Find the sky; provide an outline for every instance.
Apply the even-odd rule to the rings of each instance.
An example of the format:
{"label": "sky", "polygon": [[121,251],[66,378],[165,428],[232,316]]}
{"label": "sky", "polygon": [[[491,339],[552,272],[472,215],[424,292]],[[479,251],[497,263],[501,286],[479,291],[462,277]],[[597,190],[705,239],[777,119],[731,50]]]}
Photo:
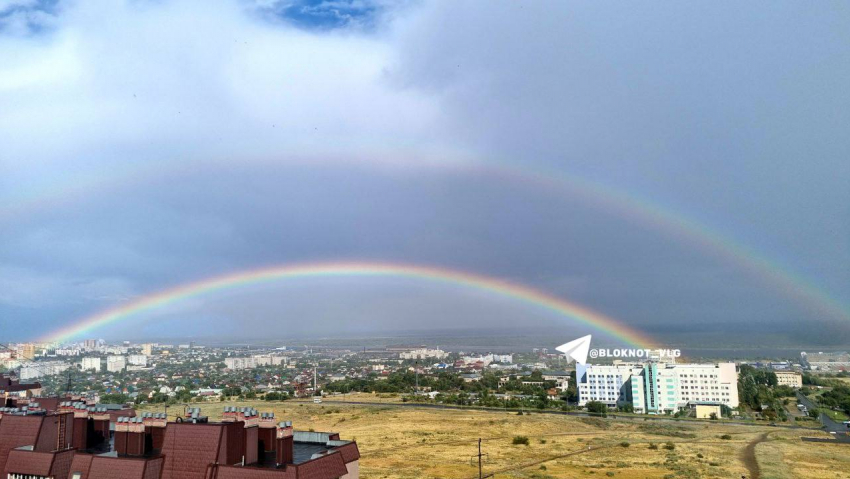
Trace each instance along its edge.
{"label": "sky", "polygon": [[[616,2],[223,1],[155,0],[113,1],[0,0],[0,337],[24,341],[152,293],[204,278],[273,265],[352,260],[419,264],[465,271],[518,283],[579,303],[650,335],[721,330],[785,334],[789,340],[829,346],[850,342],[850,75],[850,6],[845,2],[678,2],[627,4]],[[480,291],[399,278],[316,278],[239,289],[183,301],[96,332],[106,338],[173,335],[341,334],[455,328],[556,327],[566,335],[592,332],[571,320]],[[663,211],[663,222],[646,220],[646,211]],[[749,267],[756,257],[769,273]]]}

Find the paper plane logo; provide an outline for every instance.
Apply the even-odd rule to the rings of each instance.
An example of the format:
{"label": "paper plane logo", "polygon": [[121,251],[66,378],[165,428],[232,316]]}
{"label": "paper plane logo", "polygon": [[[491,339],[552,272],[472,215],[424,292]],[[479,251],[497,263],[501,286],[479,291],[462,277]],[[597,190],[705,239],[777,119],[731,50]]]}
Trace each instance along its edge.
{"label": "paper plane logo", "polygon": [[588,335],[574,340],[557,347],[556,350],[565,354],[568,359],[573,359],[578,363],[584,365],[588,355],[591,339],[591,335]]}

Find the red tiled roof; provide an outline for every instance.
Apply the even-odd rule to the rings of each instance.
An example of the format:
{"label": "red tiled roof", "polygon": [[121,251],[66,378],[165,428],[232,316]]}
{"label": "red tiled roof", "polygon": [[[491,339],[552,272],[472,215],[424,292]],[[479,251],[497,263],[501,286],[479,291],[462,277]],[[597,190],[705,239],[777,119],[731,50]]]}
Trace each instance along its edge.
{"label": "red tiled roof", "polygon": [[118,457],[96,456],[77,453],[74,458],[70,468],[71,473],[77,472],[81,473],[81,479],[159,479],[163,461],[163,457],[147,458],[136,458]]}
{"label": "red tiled roof", "polygon": [[75,454],[72,462],[71,463],[71,472],[77,472],[81,473],[81,479],[87,479],[88,475],[91,465],[92,460],[94,456],[86,454]]}
{"label": "red tiled roof", "polygon": [[6,463],[11,450],[20,446],[35,445],[41,426],[44,416],[20,416],[4,415],[0,421],[0,472],[5,471]]}
{"label": "red tiled roof", "polygon": [[50,477],[59,477],[63,478],[67,477],[71,461],[74,456],[74,451],[70,449],[58,452],[43,452],[19,449],[15,449],[10,452],[6,465],[5,473],[8,474],[12,473]]}
{"label": "red tiled roof", "polygon": [[297,479],[334,479],[342,477],[348,472],[341,453],[331,453],[297,465]]}
{"label": "red tiled roof", "polygon": [[65,478],[69,476],[69,474],[71,463],[75,455],[75,451],[72,448],[64,451],[56,453],[53,462],[52,470],[50,476],[57,478]]}
{"label": "red tiled roof", "polygon": [[358,447],[355,441],[351,443],[341,446],[334,448],[338,451],[342,454],[343,459],[346,464],[360,459],[360,455]]}
{"label": "red tiled roof", "polygon": [[50,475],[54,457],[53,453],[14,449],[9,453],[4,472],[4,474],[14,473],[46,476]]}
{"label": "red tiled roof", "polygon": [[165,457],[163,468],[162,479],[204,479],[208,464],[217,463],[222,451],[226,453],[226,445],[222,439],[225,434],[225,424],[207,424],[169,423],[166,428],[163,446],[161,452]]}

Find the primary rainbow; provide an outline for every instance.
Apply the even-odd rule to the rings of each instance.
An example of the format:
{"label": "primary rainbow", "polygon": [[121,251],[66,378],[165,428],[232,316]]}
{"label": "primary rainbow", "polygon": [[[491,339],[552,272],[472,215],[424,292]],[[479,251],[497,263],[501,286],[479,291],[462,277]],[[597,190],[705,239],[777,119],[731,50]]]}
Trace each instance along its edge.
{"label": "primary rainbow", "polygon": [[634,347],[651,348],[655,344],[649,338],[620,322],[586,307],[523,285],[496,278],[450,269],[419,265],[375,262],[334,262],[276,266],[238,272],[194,282],[139,298],[129,303],[82,319],[62,329],[57,330],[40,339],[40,342],[64,342],[91,332],[101,327],[126,320],[138,314],[191,298],[223,290],[290,279],[300,279],[312,277],[396,277],[411,278],[470,288],[513,299],[578,321],[610,335]]}

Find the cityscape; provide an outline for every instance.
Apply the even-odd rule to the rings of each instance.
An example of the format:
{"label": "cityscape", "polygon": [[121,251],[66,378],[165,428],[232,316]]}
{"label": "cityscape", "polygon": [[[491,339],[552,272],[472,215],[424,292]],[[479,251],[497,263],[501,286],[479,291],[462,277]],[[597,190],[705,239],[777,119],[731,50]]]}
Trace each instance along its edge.
{"label": "cityscape", "polygon": [[[677,447],[665,437],[693,439],[689,429],[701,423],[736,434],[743,427],[790,432],[809,442],[850,446],[850,353],[801,352],[799,358],[726,362],[682,362],[686,359],[656,349],[642,360],[614,359],[577,363],[555,349],[540,347],[522,351],[477,352],[447,351],[436,346],[391,344],[381,347],[343,348],[318,344],[277,346],[139,343],[90,339],[62,344],[19,343],[6,345],[0,356],[3,369],[0,432],[7,440],[0,450],[3,470],[13,478],[50,477],[267,477],[274,470],[282,477],[359,478],[361,454],[357,440],[344,437],[350,423],[360,436],[362,415],[393,414],[394,409],[501,413],[512,418],[531,414],[561,419],[630,422],[651,419],[658,444],[650,442],[650,447]],[[315,424],[315,415],[339,415],[332,430],[320,432],[287,419],[287,410],[308,408],[306,426]],[[713,475],[730,477],[742,469],[726,462],[707,466]],[[367,463],[376,448],[365,445],[365,474],[378,472]],[[502,473],[530,468],[525,463],[502,469]],[[527,444],[529,436],[515,435],[510,443]],[[575,433],[570,429],[537,437],[557,437]],[[482,471],[489,469],[489,461],[482,461]],[[471,453],[475,441],[465,440]],[[600,422],[579,423],[600,427]]]}
{"label": "cityscape", "polygon": [[0,479],[850,479],[850,46],[850,1],[819,2],[492,0],[0,0]]}

